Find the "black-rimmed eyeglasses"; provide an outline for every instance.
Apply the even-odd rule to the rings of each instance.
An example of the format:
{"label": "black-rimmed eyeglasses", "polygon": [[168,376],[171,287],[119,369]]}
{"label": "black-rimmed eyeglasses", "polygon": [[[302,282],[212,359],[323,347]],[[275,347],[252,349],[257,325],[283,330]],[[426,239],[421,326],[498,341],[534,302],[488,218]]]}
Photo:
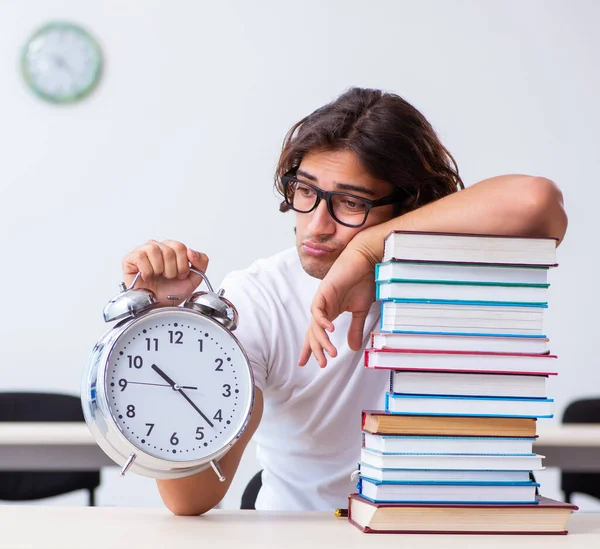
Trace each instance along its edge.
{"label": "black-rimmed eyeglasses", "polygon": [[371,208],[388,205],[400,202],[406,196],[398,191],[376,200],[371,200],[348,193],[325,191],[305,181],[301,181],[295,177],[295,169],[282,176],[284,195],[285,201],[292,210],[301,213],[308,213],[316,209],[322,199],[326,201],[328,211],[334,220],[344,226],[356,228],[365,224]]}

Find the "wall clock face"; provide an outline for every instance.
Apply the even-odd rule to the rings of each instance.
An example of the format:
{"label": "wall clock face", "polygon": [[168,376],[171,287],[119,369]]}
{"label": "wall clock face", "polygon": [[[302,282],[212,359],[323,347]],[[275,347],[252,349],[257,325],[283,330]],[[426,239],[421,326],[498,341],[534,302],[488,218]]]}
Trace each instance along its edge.
{"label": "wall clock face", "polygon": [[54,103],[71,103],[88,95],[96,86],[100,77],[102,66],[102,54],[99,46],[92,36],[80,27],[69,23],[52,23],[43,27],[34,34],[25,45],[21,62],[23,75],[30,88],[41,98]]}

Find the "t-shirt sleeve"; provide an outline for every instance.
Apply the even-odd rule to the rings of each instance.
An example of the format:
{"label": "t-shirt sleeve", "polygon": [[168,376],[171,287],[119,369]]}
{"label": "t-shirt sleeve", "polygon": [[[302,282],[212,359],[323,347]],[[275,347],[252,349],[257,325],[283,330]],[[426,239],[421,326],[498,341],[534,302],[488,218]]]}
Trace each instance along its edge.
{"label": "t-shirt sleeve", "polygon": [[255,386],[264,392],[266,387],[269,360],[270,334],[269,308],[266,295],[252,275],[243,271],[235,271],[226,276],[219,288],[225,290],[224,296],[235,306],[238,313],[238,326],[233,333],[241,344],[248,357],[253,371]]}

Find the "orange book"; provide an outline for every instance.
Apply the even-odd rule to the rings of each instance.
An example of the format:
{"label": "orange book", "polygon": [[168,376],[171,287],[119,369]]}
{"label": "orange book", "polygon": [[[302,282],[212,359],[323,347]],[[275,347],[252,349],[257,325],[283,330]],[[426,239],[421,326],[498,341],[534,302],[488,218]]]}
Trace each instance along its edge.
{"label": "orange book", "polygon": [[479,416],[475,417],[463,416],[440,416],[392,414],[384,411],[368,410],[362,413],[362,429],[373,434],[398,435],[469,436],[506,437],[536,437],[536,419],[530,418],[494,417]]}

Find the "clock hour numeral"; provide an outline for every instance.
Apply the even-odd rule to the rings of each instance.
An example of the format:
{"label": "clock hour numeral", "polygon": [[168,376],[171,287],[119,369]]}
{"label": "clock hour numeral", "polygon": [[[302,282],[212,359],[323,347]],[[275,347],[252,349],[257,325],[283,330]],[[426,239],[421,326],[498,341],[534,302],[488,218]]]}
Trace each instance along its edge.
{"label": "clock hour numeral", "polygon": [[183,339],[183,332],[179,331],[168,331],[170,340],[171,345],[172,344],[183,344],[182,337]]}
{"label": "clock hour numeral", "polygon": [[143,365],[143,360],[141,356],[137,356],[127,355],[129,368],[133,367],[137,369],[141,369]]}
{"label": "clock hour numeral", "polygon": [[203,352],[203,341],[202,339],[198,339],[199,343],[199,348],[200,352]]}
{"label": "clock hour numeral", "polygon": [[147,426],[149,426],[148,432],[147,432],[146,436],[150,436],[151,433],[153,429],[155,424],[149,423],[144,424]]}
{"label": "clock hour numeral", "polygon": [[145,338],[147,346],[147,350],[150,351],[158,351],[158,339],[156,338]]}
{"label": "clock hour numeral", "polygon": [[131,418],[135,417],[135,406],[130,404],[130,405],[127,406],[127,414],[126,412],[127,417]]}
{"label": "clock hour numeral", "polygon": [[118,383],[121,388],[121,392],[123,392],[127,386],[127,380],[123,378],[121,379],[120,379]]}
{"label": "clock hour numeral", "polygon": [[196,440],[202,440],[204,437],[204,433],[203,431],[204,427],[197,427],[196,432]]}
{"label": "clock hour numeral", "polygon": [[174,432],[170,439],[170,443],[175,446],[175,445],[179,444],[179,440],[176,436],[177,434],[178,433]]}
{"label": "clock hour numeral", "polygon": [[220,408],[214,416],[213,419],[218,421],[221,422],[222,420],[222,411]]}
{"label": "clock hour numeral", "polygon": [[230,397],[232,393],[231,392],[231,387],[229,384],[225,384],[223,385],[224,393],[222,393],[222,396],[226,397]]}
{"label": "clock hour numeral", "polygon": [[219,358],[215,360],[215,362],[217,365],[215,371],[223,371],[223,368],[222,368],[224,361],[221,359]]}

